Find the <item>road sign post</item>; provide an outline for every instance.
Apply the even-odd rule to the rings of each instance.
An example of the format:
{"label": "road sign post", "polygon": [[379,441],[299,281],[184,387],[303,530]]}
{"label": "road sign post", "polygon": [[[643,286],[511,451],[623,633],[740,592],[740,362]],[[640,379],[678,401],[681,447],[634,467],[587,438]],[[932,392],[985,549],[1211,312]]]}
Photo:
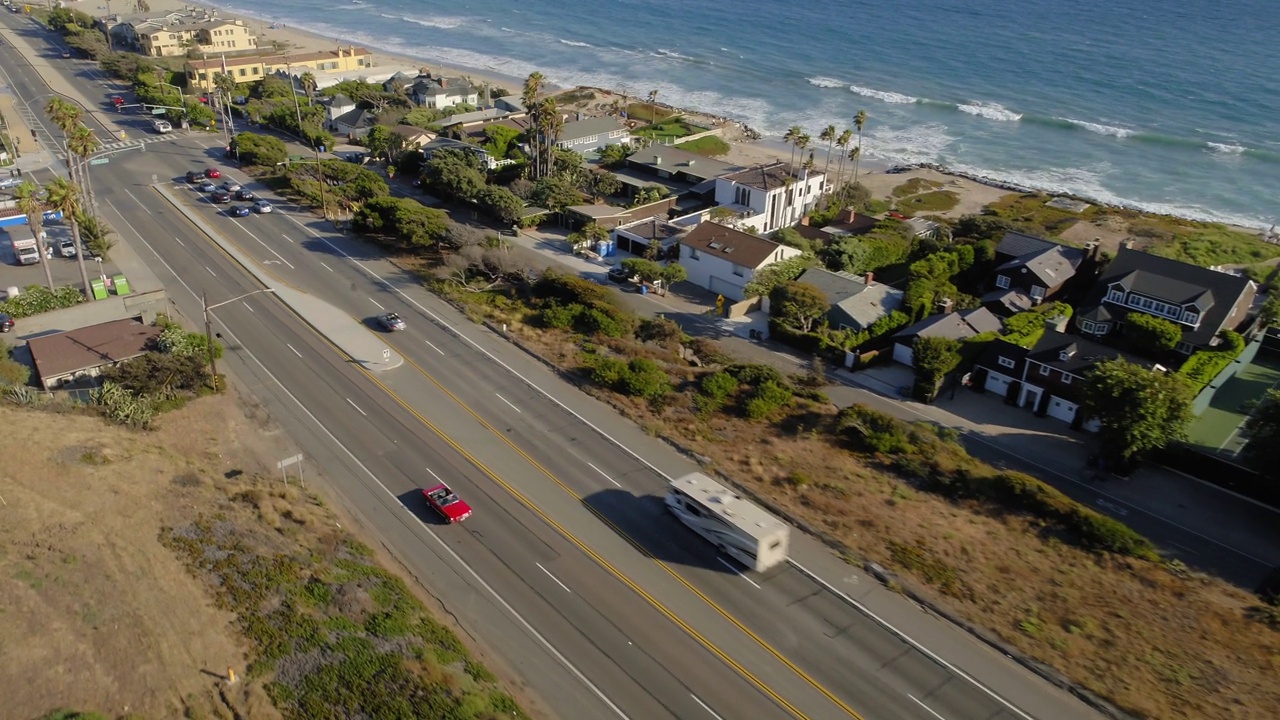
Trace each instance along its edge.
{"label": "road sign post", "polygon": [[282,473],[282,480],[286,486],[288,482],[287,468],[295,464],[298,466],[299,480],[299,484],[305,488],[305,481],[302,462],[304,456],[300,453],[282,460],[277,463],[277,464]]}
{"label": "road sign post", "polygon": [[89,163],[91,165],[104,165],[109,163],[110,159],[107,157],[92,158]]}

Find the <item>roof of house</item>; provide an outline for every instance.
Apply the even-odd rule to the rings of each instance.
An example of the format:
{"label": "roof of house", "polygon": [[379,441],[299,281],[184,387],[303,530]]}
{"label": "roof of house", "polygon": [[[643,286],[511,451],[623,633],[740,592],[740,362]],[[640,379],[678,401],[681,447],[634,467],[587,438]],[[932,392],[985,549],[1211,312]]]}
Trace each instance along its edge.
{"label": "roof of house", "polygon": [[609,205],[597,204],[591,205],[580,205],[568,206],[566,210],[594,219],[604,219],[617,217],[627,214],[627,209]]}
{"label": "roof of house", "polygon": [[488,120],[497,120],[511,116],[514,112],[498,108],[487,108],[465,113],[458,113],[443,119],[437,122],[441,127],[449,127],[455,125],[482,122]]}
{"label": "roof of house", "polygon": [[477,92],[474,88],[462,78],[436,77],[428,77],[418,76],[409,88],[412,93],[423,95],[452,95],[465,96]]}
{"label": "roof of house", "polygon": [[1028,352],[1027,359],[1039,363],[1079,376],[1101,361],[1119,358],[1149,368],[1154,367],[1155,363],[1121,351],[1114,348],[1051,329],[1047,329],[1044,334]]}
{"label": "roof of house", "polygon": [[1044,287],[1057,287],[1073,276],[1085,257],[1085,252],[1079,249],[1055,244],[1051,246],[1016,257],[997,267],[997,272],[1004,270],[1015,270],[1023,267],[1040,279]]}
{"label": "roof of house", "polygon": [[[282,65],[289,63],[296,65],[306,62],[325,60],[334,60],[344,56],[367,56],[372,54],[368,49],[361,47],[352,47],[309,53],[305,53],[286,55],[281,54],[253,55],[229,57],[225,58],[225,65],[232,66],[261,64],[272,65]],[[197,70],[206,69],[221,69],[224,63],[224,59],[220,57],[215,59],[195,60],[188,60],[186,64]]]}
{"label": "roof of house", "polygon": [[1011,315],[1031,309],[1035,306],[1035,301],[1025,292],[1016,288],[1011,288],[1004,290],[994,290],[982,296],[981,301],[982,305],[997,304]]}
{"label": "roof of house", "polygon": [[[1029,352],[1028,349],[1003,339],[997,338],[986,346],[975,362],[976,365],[994,369],[1003,374],[1008,374],[1011,370],[1017,372]],[[998,360],[1000,356],[1014,361],[1016,367],[1010,368],[1000,366]]]}
{"label": "roof of house", "polygon": [[836,221],[819,229],[815,228],[820,234],[817,238],[830,238],[830,236],[841,236],[860,235],[871,231],[879,222],[876,218],[845,209]]}
{"label": "roof of house", "polygon": [[723,176],[725,180],[762,190],[768,191],[785,187],[789,180],[795,180],[784,163],[780,161],[775,163],[755,166],[739,172]]}
{"label": "roof of house", "polygon": [[743,170],[743,167],[717,160],[672,146],[657,144],[638,150],[627,158],[627,163],[657,169],[683,173],[702,179],[710,179]]}
{"label": "roof of house", "polygon": [[837,305],[845,300],[858,295],[869,288],[862,278],[849,273],[841,272],[834,272],[821,268],[813,267],[805,270],[801,275],[797,277],[796,281],[810,284],[822,291],[830,305]]}
{"label": "roof of house", "polygon": [[645,240],[668,240],[676,237],[688,231],[688,228],[676,225],[659,216],[653,216],[618,226],[615,230],[620,230]]}
{"label": "roof of house", "polygon": [[[1089,315],[1100,309],[1110,285],[1121,283],[1128,291],[1176,305],[1195,304],[1200,310],[1200,323],[1198,328],[1183,326],[1183,341],[1196,346],[1207,345],[1237,314],[1248,308],[1237,309],[1238,302],[1253,286],[1247,277],[1213,270],[1127,248],[1121,248],[1113,260],[1104,270],[1082,304],[1081,316],[1091,320],[1100,319]],[[1109,309],[1113,313],[1118,309],[1113,304]]]}
{"label": "roof of house", "polygon": [[42,379],[49,379],[122,361],[143,354],[154,338],[162,332],[161,328],[145,324],[135,317],[104,323],[30,339],[28,345],[36,370]]}
{"label": "roof of house", "polygon": [[371,111],[359,108],[355,108],[339,115],[333,118],[333,122],[339,124],[356,129],[370,127],[376,124],[376,116]]}
{"label": "roof of house", "polygon": [[713,222],[702,222],[680,240],[681,244],[728,260],[735,264],[756,269],[771,259],[782,245],[769,239],[747,233]]}
{"label": "roof of house", "polygon": [[450,149],[455,149],[466,150],[478,153],[483,153],[487,155],[487,151],[481,146],[442,136],[438,136],[427,143],[423,145],[421,149],[425,156],[430,156],[435,150]]}
{"label": "roof of house", "polygon": [[983,307],[969,310],[935,314],[894,334],[895,338],[918,337],[945,337],[958,340],[966,339],[985,332],[997,332],[1003,328],[1002,321],[988,310]]}
{"label": "roof of house", "polygon": [[338,93],[331,98],[329,102],[329,107],[355,106],[356,102],[344,94]]}
{"label": "roof of house", "polygon": [[425,135],[434,138],[435,133],[416,126],[401,124],[394,126],[390,131],[406,139],[415,139]]}
{"label": "roof of house", "polygon": [[1015,258],[1052,248],[1058,244],[1046,239],[1015,231],[1007,231],[998,244],[995,251],[996,254]]}
{"label": "roof of house", "polygon": [[565,123],[558,136],[559,142],[571,142],[598,135],[603,135],[627,128],[615,117],[601,117],[599,118],[589,118]]}

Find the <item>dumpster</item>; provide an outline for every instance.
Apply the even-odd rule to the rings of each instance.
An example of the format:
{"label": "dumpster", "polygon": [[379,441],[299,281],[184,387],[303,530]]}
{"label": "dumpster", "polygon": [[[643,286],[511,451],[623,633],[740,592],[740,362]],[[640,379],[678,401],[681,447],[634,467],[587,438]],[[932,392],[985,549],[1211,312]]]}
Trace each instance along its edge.
{"label": "dumpster", "polygon": [[90,284],[94,300],[102,300],[108,298],[108,292],[104,280],[99,278],[91,280]]}
{"label": "dumpster", "polygon": [[119,296],[127,295],[132,292],[126,277],[122,274],[116,274],[112,279],[115,294]]}

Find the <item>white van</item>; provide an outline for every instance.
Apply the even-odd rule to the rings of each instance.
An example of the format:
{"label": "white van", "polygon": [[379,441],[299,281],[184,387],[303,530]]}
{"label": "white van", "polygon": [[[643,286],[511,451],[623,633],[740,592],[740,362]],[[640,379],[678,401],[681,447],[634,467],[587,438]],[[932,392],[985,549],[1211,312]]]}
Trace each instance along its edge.
{"label": "white van", "polygon": [[157,133],[162,134],[169,133],[173,130],[171,123],[165,120],[155,120],[153,123],[153,128]]}

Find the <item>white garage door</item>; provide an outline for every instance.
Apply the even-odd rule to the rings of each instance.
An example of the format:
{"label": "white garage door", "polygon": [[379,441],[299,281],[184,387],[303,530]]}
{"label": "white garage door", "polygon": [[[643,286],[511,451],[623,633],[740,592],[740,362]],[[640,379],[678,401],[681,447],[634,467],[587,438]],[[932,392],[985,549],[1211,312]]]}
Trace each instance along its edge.
{"label": "white garage door", "polygon": [[913,351],[910,345],[899,343],[895,343],[893,351],[893,360],[911,367],[913,360]]}
{"label": "white garage door", "polygon": [[1076,404],[1061,399],[1056,397],[1052,397],[1047,410],[1047,415],[1065,422],[1070,423],[1074,420],[1077,408]]}
{"label": "white garage door", "polygon": [[741,286],[732,283],[716,276],[710,276],[708,287],[710,291],[724,296],[730,303],[740,301],[743,296],[743,291]]}
{"label": "white garage door", "polygon": [[1013,378],[997,373],[989,371],[984,387],[986,391],[996,394],[1000,397],[1005,397],[1009,385],[1013,380]]}

